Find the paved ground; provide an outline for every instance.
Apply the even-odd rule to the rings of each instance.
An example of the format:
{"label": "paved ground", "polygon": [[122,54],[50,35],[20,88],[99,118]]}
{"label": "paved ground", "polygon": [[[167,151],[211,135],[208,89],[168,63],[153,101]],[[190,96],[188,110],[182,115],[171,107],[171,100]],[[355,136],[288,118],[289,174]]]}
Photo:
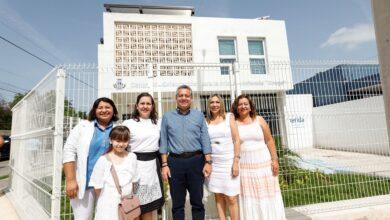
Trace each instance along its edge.
{"label": "paved ground", "polygon": [[[309,205],[292,208],[297,213],[299,213],[306,217],[306,219],[321,220],[390,220],[390,195],[383,195],[381,196],[376,196],[372,197],[349,200]],[[294,220],[299,220],[302,218],[294,218]],[[293,218],[288,218],[289,220],[293,220]]]}
{"label": "paved ground", "polygon": [[300,156],[302,160],[299,160],[299,165],[304,168],[311,169],[318,169],[326,173],[349,172],[380,176],[385,177],[390,177],[390,156],[385,156],[370,154],[359,153],[339,151],[332,150],[316,149],[312,149],[307,149],[293,150]]}
{"label": "paved ground", "polygon": [[12,220],[19,220],[19,218],[14,208],[10,202],[6,195],[1,192],[0,195],[0,211],[1,219]]}
{"label": "paved ground", "polygon": [[[390,177],[390,157],[370,154],[348,152],[319,149],[302,149],[294,151],[300,156],[299,165],[308,169],[318,169],[324,172],[329,173],[345,172],[362,173],[386,177]],[[334,202],[307,206],[303,206],[298,208],[286,209],[287,220],[297,220],[316,219],[320,220],[331,219],[335,220],[348,219],[390,219],[390,197],[390,196],[381,196],[354,200]],[[9,200],[1,191],[8,186],[8,179],[0,180],[0,212],[1,219],[19,219],[12,205]],[[9,174],[8,161],[0,162],[0,177]],[[347,210],[336,210],[336,209],[344,206]],[[213,202],[209,202],[208,205],[214,206]],[[213,197],[208,200],[213,201]]]}
{"label": "paved ground", "polygon": [[3,175],[8,175],[10,171],[9,167],[8,166],[9,161],[4,161],[0,162],[0,177],[5,176]]}
{"label": "paved ground", "polygon": [[[0,177],[3,177],[9,175],[10,171],[10,170],[8,166],[8,161],[2,161],[4,162],[0,162]],[[4,179],[1,179],[0,182],[0,192],[7,188],[8,186],[8,178]]]}
{"label": "paved ground", "polygon": [[[19,220],[19,218],[13,206],[7,197],[4,193],[6,190],[9,184],[9,178],[4,179],[0,180],[0,213],[1,219],[14,220]],[[8,166],[8,161],[2,161],[4,162],[0,162],[0,178],[9,174],[10,170]]]}

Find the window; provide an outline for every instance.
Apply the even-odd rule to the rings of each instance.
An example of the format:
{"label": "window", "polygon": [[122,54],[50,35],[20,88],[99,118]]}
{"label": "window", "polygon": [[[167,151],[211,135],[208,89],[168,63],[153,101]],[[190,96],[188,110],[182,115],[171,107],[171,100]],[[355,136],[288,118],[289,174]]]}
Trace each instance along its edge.
{"label": "window", "polygon": [[220,39],[219,42],[219,54],[222,55],[235,55],[235,44],[233,39],[230,40],[226,39]]}
{"label": "window", "polygon": [[264,59],[258,59],[254,58],[256,59],[250,59],[250,65],[251,73],[254,74],[266,74],[265,64]]}
{"label": "window", "polygon": [[[219,39],[218,41],[219,47],[220,63],[233,63],[238,59],[236,59],[235,40],[233,39]],[[221,75],[229,75],[229,67],[221,67]]]}
{"label": "window", "polygon": [[262,40],[248,40],[249,59],[251,72],[253,74],[266,74],[265,58],[264,51],[264,41]]}
{"label": "window", "polygon": [[[229,75],[229,67],[221,67],[221,75]],[[220,59],[220,63],[234,63],[235,61],[235,59]]]}

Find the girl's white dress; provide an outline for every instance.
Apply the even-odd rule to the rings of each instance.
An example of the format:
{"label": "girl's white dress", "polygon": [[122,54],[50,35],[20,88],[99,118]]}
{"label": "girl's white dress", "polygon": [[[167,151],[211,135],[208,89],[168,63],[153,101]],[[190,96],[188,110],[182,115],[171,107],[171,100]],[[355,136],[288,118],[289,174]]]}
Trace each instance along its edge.
{"label": "girl's white dress", "polygon": [[[110,169],[112,164],[104,155],[99,158],[94,168],[90,181],[89,186],[93,187],[97,189],[102,189],[96,205],[95,219],[97,220],[118,219],[118,205],[120,201],[120,195],[117,190],[114,180],[111,174]],[[118,176],[119,182],[122,188],[122,192],[123,196],[131,194],[132,188],[133,183],[138,181],[137,168],[137,162],[135,154],[129,153],[119,165],[114,165],[116,171]]]}
{"label": "girl's white dress", "polygon": [[277,176],[273,176],[271,168],[271,158],[270,153],[264,139],[262,128],[259,123],[259,119],[257,117],[252,124],[240,125],[238,126],[241,142],[240,176],[241,184],[241,193],[239,197],[240,217],[241,220],[250,220],[254,219],[259,220],[285,220],[285,215],[284,206]]}
{"label": "girl's white dress", "polygon": [[232,178],[232,168],[234,157],[234,145],[232,139],[230,124],[230,114],[227,114],[225,120],[217,124],[208,124],[208,131],[210,138],[212,150],[211,156],[213,161],[211,174],[208,180],[206,178],[206,183],[208,190],[214,193],[220,193],[224,194],[228,196],[237,196],[240,192],[240,176]]}

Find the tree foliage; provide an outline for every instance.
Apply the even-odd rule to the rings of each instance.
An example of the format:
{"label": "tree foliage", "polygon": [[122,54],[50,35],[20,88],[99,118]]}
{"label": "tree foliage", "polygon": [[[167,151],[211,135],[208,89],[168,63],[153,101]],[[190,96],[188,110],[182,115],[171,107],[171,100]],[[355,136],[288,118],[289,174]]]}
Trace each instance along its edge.
{"label": "tree foliage", "polygon": [[12,107],[16,105],[26,94],[18,93],[17,93],[11,102],[7,102],[6,100],[2,99],[0,99],[0,130],[9,130],[11,129],[12,119],[12,110],[11,112]]}
{"label": "tree foliage", "polygon": [[[12,113],[11,109],[28,93],[23,94],[21,93],[16,93],[11,102],[7,102],[6,100],[2,99],[0,99],[0,130],[9,130],[11,129],[12,119]],[[72,101],[65,99],[64,102],[64,116],[67,117],[78,117],[84,119],[87,117],[87,113],[84,111],[78,111],[73,105]]]}
{"label": "tree foliage", "polygon": [[72,101],[65,99],[64,102],[64,116],[73,117],[78,117],[84,119],[88,116],[87,115],[86,112],[81,111],[77,111],[73,105]]}
{"label": "tree foliage", "polygon": [[23,97],[28,93],[21,94],[23,93],[19,93],[15,94],[15,95],[13,99],[9,104],[10,108],[12,109],[19,101],[23,99]]}

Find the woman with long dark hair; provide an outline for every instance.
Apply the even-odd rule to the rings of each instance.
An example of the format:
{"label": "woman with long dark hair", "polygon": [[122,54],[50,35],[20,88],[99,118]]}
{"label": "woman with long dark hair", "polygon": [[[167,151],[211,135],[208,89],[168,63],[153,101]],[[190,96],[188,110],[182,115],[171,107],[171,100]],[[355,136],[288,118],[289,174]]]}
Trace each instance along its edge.
{"label": "woman with long dark hair", "polygon": [[63,165],[66,181],[66,194],[70,199],[71,204],[75,220],[83,220],[92,219],[94,210],[95,198],[96,198],[93,187],[89,186],[90,178],[94,167],[99,157],[106,152],[109,146],[109,134],[118,118],[118,112],[114,103],[111,99],[103,97],[95,100],[88,116],[88,120],[81,120],[79,124],[74,127],[71,131],[64,146],[63,155]]}
{"label": "woman with long dark hair", "polygon": [[141,220],[152,220],[157,214],[157,210],[161,208],[164,202],[163,195],[163,191],[160,170],[159,154],[160,124],[159,124],[153,97],[148,93],[142,93],[138,95],[131,118],[123,122],[123,125],[127,126],[130,130],[130,151],[136,154],[137,158],[137,167],[139,175],[139,184],[136,193],[140,200],[141,206]]}
{"label": "woman with long dark hair", "polygon": [[277,154],[274,140],[267,122],[261,116],[257,115],[255,106],[248,95],[240,95],[235,100],[232,107],[232,111],[237,121],[241,144],[240,177],[241,190],[239,199],[240,205],[240,220],[247,220],[255,219],[259,220],[285,220],[285,212],[278,180],[279,167]]}

